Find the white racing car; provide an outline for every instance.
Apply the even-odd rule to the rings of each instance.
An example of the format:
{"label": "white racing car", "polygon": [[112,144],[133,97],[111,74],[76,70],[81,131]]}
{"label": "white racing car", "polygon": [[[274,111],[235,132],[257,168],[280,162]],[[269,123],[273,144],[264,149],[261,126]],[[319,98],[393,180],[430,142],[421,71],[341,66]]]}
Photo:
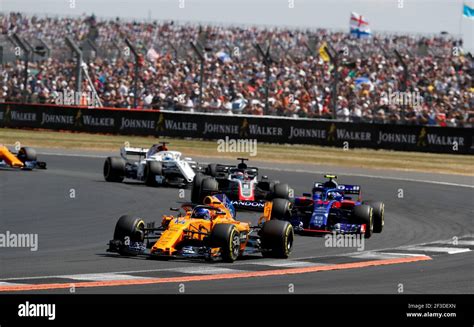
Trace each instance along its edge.
{"label": "white racing car", "polygon": [[142,181],[149,186],[156,186],[165,185],[182,187],[191,184],[197,171],[202,170],[198,163],[187,157],[183,158],[181,152],[175,151],[169,151],[166,146],[167,142],[161,142],[161,144],[154,144],[150,149],[129,147],[122,147],[120,153],[120,157],[108,157],[104,164],[103,172],[105,180],[109,182],[121,182],[126,178]]}

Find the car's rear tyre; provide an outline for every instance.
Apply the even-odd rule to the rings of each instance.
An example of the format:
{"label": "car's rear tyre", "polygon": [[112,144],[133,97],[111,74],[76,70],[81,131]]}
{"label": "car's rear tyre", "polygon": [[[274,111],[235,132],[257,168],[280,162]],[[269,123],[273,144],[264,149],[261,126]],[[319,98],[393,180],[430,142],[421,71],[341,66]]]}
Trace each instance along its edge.
{"label": "car's rear tyre", "polygon": [[27,162],[32,161],[36,161],[37,159],[37,157],[35,149],[28,147],[21,147],[17,155],[17,158],[24,163]]}
{"label": "car's rear tyre", "polygon": [[366,225],[365,234],[365,238],[370,238],[373,232],[374,224],[373,214],[373,210],[371,206],[362,204],[364,205],[355,206],[354,209],[354,215],[357,222],[361,224],[365,224]]}
{"label": "car's rear tyre", "polygon": [[[124,245],[127,242],[144,242],[144,235],[145,222],[141,218],[133,216],[125,215],[121,216],[117,222],[115,227],[113,239],[117,241],[121,241]],[[119,250],[119,253],[123,255],[130,255],[130,253],[126,253],[124,250]]]}
{"label": "car's rear tyre", "polygon": [[276,198],[272,200],[272,204],[271,219],[284,220],[289,220],[291,217],[291,202],[286,199],[282,198]]}
{"label": "car's rear tyre", "polygon": [[216,177],[217,173],[217,164],[213,163],[212,163],[208,165],[208,169],[207,170],[208,174],[212,177]]}
{"label": "car's rear tyre", "polygon": [[199,198],[201,187],[202,180],[208,177],[200,173],[198,173],[194,175],[191,193],[191,202],[194,203],[199,203],[200,198]]}
{"label": "car's rear tyre", "polygon": [[161,162],[155,161],[147,161],[146,164],[144,173],[145,183],[148,186],[158,186],[158,184],[156,180],[156,176],[162,176],[162,166]]}
{"label": "car's rear tyre", "polygon": [[278,183],[274,185],[274,189],[273,196],[275,198],[290,199],[290,188],[288,184],[286,184]]}
{"label": "car's rear tyre", "polygon": [[213,229],[211,233],[210,239],[212,247],[219,247],[223,261],[231,263],[235,261],[239,257],[240,253],[240,236],[238,231],[233,224],[217,224]]}
{"label": "car's rear tyre", "polygon": [[376,233],[381,233],[383,229],[384,225],[384,203],[380,201],[369,201],[371,202],[367,202],[363,203],[366,204],[370,205],[373,209],[373,218],[374,222],[373,232]]}
{"label": "car's rear tyre", "polygon": [[275,220],[271,220],[264,223],[260,232],[262,250],[262,255],[265,257],[284,258],[288,258],[291,252],[294,238],[294,233],[292,225],[288,221]]}
{"label": "car's rear tyre", "polygon": [[209,178],[204,178],[201,183],[201,186],[199,195],[199,199],[198,203],[202,204],[205,197],[213,194],[218,192],[219,190],[219,185],[216,179],[211,177],[207,177]]}
{"label": "car's rear tyre", "polygon": [[111,182],[121,182],[124,180],[125,176],[125,169],[126,163],[124,159],[119,157],[108,157],[105,162],[104,165],[103,170],[103,174],[106,181]]}

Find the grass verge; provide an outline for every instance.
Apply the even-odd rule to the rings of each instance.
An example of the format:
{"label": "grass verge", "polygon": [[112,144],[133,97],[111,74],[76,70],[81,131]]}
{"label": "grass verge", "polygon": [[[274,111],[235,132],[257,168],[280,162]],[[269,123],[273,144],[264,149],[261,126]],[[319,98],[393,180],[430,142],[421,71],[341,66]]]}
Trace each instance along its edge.
{"label": "grass verge", "polygon": [[[339,148],[304,145],[280,145],[259,143],[257,149],[257,155],[249,159],[271,162],[295,163],[377,169],[385,169],[405,171],[416,171],[449,174],[458,174],[470,176],[474,176],[474,157],[469,155],[459,155],[393,151],[385,150],[357,149],[344,150]],[[157,141],[156,137],[111,135],[32,130],[0,128],[0,143],[11,145],[16,142],[33,147],[58,148],[99,151],[104,150],[118,151],[127,141],[131,146],[148,147]],[[248,154],[240,153],[218,152],[216,141],[188,139],[160,138],[160,141],[170,141],[170,148],[183,152],[187,156],[236,158],[238,156],[248,156]]]}

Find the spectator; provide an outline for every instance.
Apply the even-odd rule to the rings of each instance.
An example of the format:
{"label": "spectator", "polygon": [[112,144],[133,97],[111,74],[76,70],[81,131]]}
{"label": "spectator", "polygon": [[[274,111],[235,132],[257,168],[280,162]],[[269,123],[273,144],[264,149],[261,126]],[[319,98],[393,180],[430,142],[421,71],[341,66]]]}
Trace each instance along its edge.
{"label": "spectator", "polygon": [[[58,95],[75,90],[75,66],[64,43],[64,38],[69,35],[79,43],[92,36],[99,50],[111,49],[111,43],[128,37],[145,55],[140,67],[138,88],[134,87],[134,62],[130,56],[99,56],[88,59],[88,72],[93,85],[84,81],[83,90],[94,87],[104,106],[133,109],[135,92],[138,99],[137,108],[215,112],[231,114],[272,115],[307,118],[332,118],[332,87],[334,67],[317,55],[308,55],[306,45],[309,38],[317,37],[330,42],[335,49],[349,48],[348,54],[343,56],[339,67],[340,81],[338,85],[336,117],[342,121],[421,124],[445,126],[466,126],[474,123],[473,57],[453,55],[451,50],[456,41],[447,37],[377,36],[367,40],[354,40],[346,33],[319,30],[315,32],[279,29],[207,26],[201,28],[207,34],[202,103],[199,107],[200,67],[188,42],[195,39],[200,29],[198,25],[180,25],[172,22],[152,23],[111,20],[98,20],[93,17],[59,18],[28,16],[20,13],[0,14],[0,34],[16,33],[29,40],[41,38],[52,50],[51,58],[42,61],[30,62],[28,84],[23,86],[24,62],[4,63],[0,72],[0,101],[21,102],[27,93],[27,102],[54,103]],[[252,44],[270,39],[288,51],[284,53],[273,52],[275,57],[267,72]],[[409,71],[406,92],[402,92],[404,71],[396,57],[390,55],[393,42],[413,55],[406,59]],[[268,79],[269,109],[265,108],[266,83]],[[426,45],[431,50],[423,54],[418,51],[420,44]],[[421,104],[413,102],[414,94]],[[174,44],[175,50],[168,45]]]}

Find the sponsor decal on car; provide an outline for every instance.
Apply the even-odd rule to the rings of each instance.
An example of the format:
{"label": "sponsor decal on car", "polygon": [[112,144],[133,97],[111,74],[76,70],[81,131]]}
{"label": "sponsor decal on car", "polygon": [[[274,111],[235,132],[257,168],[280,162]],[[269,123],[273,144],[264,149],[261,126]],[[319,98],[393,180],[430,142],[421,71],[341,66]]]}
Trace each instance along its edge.
{"label": "sponsor decal on car", "polygon": [[263,202],[253,201],[249,201],[235,200],[230,202],[236,206],[246,207],[259,208],[264,208],[264,204]]}

